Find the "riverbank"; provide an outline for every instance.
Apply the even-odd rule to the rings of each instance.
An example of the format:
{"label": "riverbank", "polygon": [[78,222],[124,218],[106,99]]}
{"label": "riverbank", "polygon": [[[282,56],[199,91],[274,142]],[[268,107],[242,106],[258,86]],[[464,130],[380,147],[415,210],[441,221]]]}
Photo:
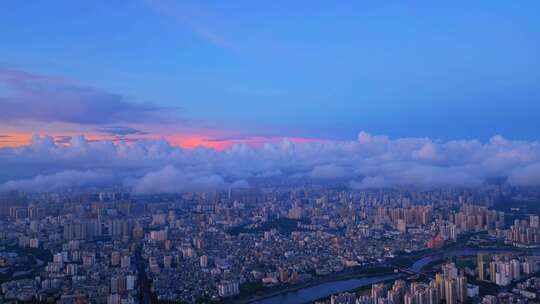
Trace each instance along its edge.
{"label": "riverbank", "polygon": [[[382,284],[387,284],[393,282],[398,279],[399,279],[406,275],[400,274],[402,275],[383,280],[372,282],[372,284],[368,284],[352,289],[351,289],[346,292],[352,292],[357,293],[363,291],[365,291],[371,289],[373,284],[384,283]],[[328,296],[321,297],[314,300],[315,301],[321,301],[330,299],[332,295],[326,295]]]}
{"label": "riverbank", "polygon": [[[321,285],[326,283],[342,281],[351,279],[374,278],[388,275],[395,274],[394,270],[399,267],[407,268],[412,266],[416,261],[430,255],[436,255],[446,251],[460,249],[461,246],[457,244],[452,244],[438,249],[422,250],[422,251],[404,254],[393,259],[388,263],[375,266],[354,271],[347,270],[343,272],[325,276],[318,277],[308,282],[276,290],[263,291],[263,294],[242,296],[232,299],[224,301],[223,303],[231,304],[236,303],[256,303],[263,300],[274,297]],[[377,269],[380,271],[372,271]]]}
{"label": "riverbank", "polygon": [[[280,303],[289,304],[306,303],[321,299],[327,298],[331,295],[341,292],[358,290],[358,288],[385,281],[384,273],[376,274],[360,274],[351,273],[344,275],[334,275],[329,278],[323,277],[316,281],[303,284],[289,288],[250,298],[237,298],[236,301],[227,303],[242,303],[275,304]],[[436,250],[427,250],[400,257],[401,262],[406,262],[399,266],[386,264],[387,267],[394,267],[408,270],[412,273],[421,273],[425,266],[435,261],[441,261],[449,257],[468,256],[475,255],[480,252],[497,253],[510,251],[515,252],[528,253],[532,255],[536,255],[540,254],[540,250],[524,250],[517,248],[510,249],[506,248],[494,248],[490,249],[472,248],[462,245],[457,244]],[[398,277],[396,273],[396,277],[387,280],[394,280],[407,275],[401,274]],[[321,295],[313,298],[313,294]],[[387,272],[386,275],[392,275]]]}
{"label": "riverbank", "polygon": [[323,282],[319,281],[317,283],[309,284],[307,286],[298,286],[286,291],[281,291],[276,294],[271,294],[244,302],[241,303],[274,304],[290,304],[307,303],[322,299],[336,293],[353,290],[358,290],[365,287],[369,287],[373,284],[381,282],[392,281],[397,279],[403,277],[403,274],[395,273],[390,273],[388,274],[373,275],[351,276],[347,278],[342,277],[338,277],[327,279]]}
{"label": "riverbank", "polygon": [[235,300],[224,302],[227,303],[255,303],[270,298],[292,292],[295,292],[304,289],[318,286],[327,283],[352,279],[360,279],[373,277],[377,277],[394,274],[394,269],[391,267],[375,267],[377,268],[365,269],[361,269],[353,272],[349,271],[315,278],[314,280],[300,284],[291,286],[286,288],[268,292],[260,295],[243,297],[234,299]]}

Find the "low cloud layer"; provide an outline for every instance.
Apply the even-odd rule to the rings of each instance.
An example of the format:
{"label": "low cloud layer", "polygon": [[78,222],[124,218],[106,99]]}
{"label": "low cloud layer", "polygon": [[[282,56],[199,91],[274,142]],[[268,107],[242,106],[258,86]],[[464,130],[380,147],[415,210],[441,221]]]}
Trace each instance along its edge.
{"label": "low cloud layer", "polygon": [[132,186],[134,193],[138,194],[159,193],[172,193],[186,191],[198,191],[211,189],[222,190],[227,188],[228,186],[221,176],[208,172],[193,172],[182,170],[170,165],[169,165],[157,171],[150,172],[134,182]]}
{"label": "low cloud layer", "polygon": [[114,181],[111,174],[89,171],[79,171],[67,170],[49,175],[39,175],[32,178],[6,182],[0,186],[0,191],[10,191],[17,190],[25,192],[46,192],[69,189],[78,189],[82,187],[96,187],[109,185]]}
{"label": "low cloud layer", "polygon": [[361,131],[356,141],[321,141],[298,143],[285,140],[256,147],[245,145],[234,145],[222,151],[203,148],[183,149],[163,141],[138,140],[132,143],[104,141],[89,142],[83,137],[73,137],[66,143],[56,143],[49,137],[34,137],[30,145],[21,147],[0,149],[0,163],[3,169],[0,173],[0,190],[18,189],[31,192],[53,191],[65,188],[82,187],[111,183],[127,186],[137,193],[177,192],[195,190],[225,189],[229,187],[245,187],[263,182],[323,183],[336,181],[343,182],[356,189],[402,186],[431,187],[473,187],[481,184],[489,177],[507,177],[510,184],[521,186],[540,186],[540,143],[536,141],[513,141],[500,136],[495,136],[485,143],[475,140],[433,141],[428,138],[409,138],[391,139],[385,136],[375,136]]}

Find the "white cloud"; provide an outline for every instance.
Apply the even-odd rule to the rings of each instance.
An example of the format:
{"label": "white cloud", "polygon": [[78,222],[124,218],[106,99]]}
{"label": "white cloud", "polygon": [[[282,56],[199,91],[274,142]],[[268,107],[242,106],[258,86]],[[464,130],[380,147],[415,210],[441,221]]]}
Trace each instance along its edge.
{"label": "white cloud", "polygon": [[229,186],[230,188],[241,189],[249,188],[250,187],[248,181],[242,179],[234,182]]}
{"label": "white cloud", "polygon": [[368,144],[372,142],[372,136],[368,133],[364,131],[360,131],[358,135],[358,142],[362,144]]}
{"label": "white cloud", "polygon": [[196,173],[192,172],[186,172],[178,169],[173,166],[169,165],[157,171],[150,172],[134,182],[133,187],[133,191],[138,194],[161,193],[178,193],[184,191],[200,191],[216,189],[224,189],[228,186],[225,182],[222,177],[214,174],[207,174],[200,172]]}
{"label": "white cloud", "polygon": [[297,143],[286,139],[279,143],[267,143],[260,147],[244,145],[235,145],[221,152],[206,148],[184,149],[168,144],[165,140],[142,140],[127,144],[122,142],[116,144],[109,141],[90,142],[83,137],[73,137],[68,145],[56,144],[50,137],[36,136],[30,145],[21,147],[0,149],[0,184],[2,188],[38,189],[42,191],[58,189],[61,185],[74,186],[67,180],[57,179],[55,183],[40,182],[40,187],[28,187],[29,181],[65,172],[114,172],[115,179],[121,183],[130,185],[138,193],[174,192],[193,189],[226,188],[236,181],[243,180],[254,186],[261,180],[267,181],[273,178],[282,182],[310,178],[320,182],[346,178],[352,180],[351,187],[407,186],[412,185],[427,187],[448,186],[476,186],[487,178],[497,176],[507,176],[513,185],[540,185],[540,143],[536,141],[513,141],[496,135],[487,144],[476,140],[431,141],[427,138],[410,138],[390,139],[385,136],[374,136],[362,131],[357,140],[345,141],[328,141]]}
{"label": "white cloud", "polygon": [[511,143],[507,139],[500,135],[496,135],[490,138],[490,143],[495,146],[509,146]]}
{"label": "white cloud", "polygon": [[114,181],[110,174],[88,171],[78,171],[68,170],[49,175],[39,175],[33,178],[8,181],[0,186],[0,191],[6,191],[19,190],[27,192],[43,192],[54,191],[69,188],[76,188],[94,186],[101,186],[109,184]]}
{"label": "white cloud", "polygon": [[417,154],[420,159],[429,160],[435,160],[437,157],[437,147],[430,141],[425,143],[417,153]]}

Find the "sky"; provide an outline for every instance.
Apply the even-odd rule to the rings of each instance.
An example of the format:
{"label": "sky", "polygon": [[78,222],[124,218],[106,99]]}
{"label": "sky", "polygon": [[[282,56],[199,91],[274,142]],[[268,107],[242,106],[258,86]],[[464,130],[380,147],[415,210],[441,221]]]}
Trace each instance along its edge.
{"label": "sky", "polygon": [[[298,162],[293,168],[249,168],[250,174],[237,177],[242,180],[267,171],[288,171],[310,175],[317,166],[329,166],[354,182],[353,171],[361,181],[366,172],[348,164],[339,165],[334,156],[318,160],[301,161],[297,150],[339,146],[339,153],[355,158],[358,152],[342,151],[343,145],[357,145],[364,134],[394,142],[412,140],[417,143],[394,154],[415,164],[426,161],[435,169],[462,166],[438,154],[456,141],[487,147],[493,146],[492,139],[501,138],[509,142],[507,149],[526,146],[532,154],[518,156],[524,168],[535,164],[540,108],[540,5],[538,1],[364,1],[184,1],[162,0],[104,1],[8,1],[0,2],[0,162],[32,167],[20,154],[45,154],[34,149],[39,141],[52,142],[50,149],[71,149],[77,143],[111,143],[116,151],[121,145],[166,146],[191,155],[205,148],[217,153],[216,168],[240,159],[223,155],[238,153],[238,145],[263,150],[268,147],[296,146],[290,157]],[[44,170],[19,170],[0,181],[12,181],[65,172],[51,169],[54,159],[40,164]],[[129,167],[129,176],[141,177],[153,172],[185,170],[185,166],[172,161],[151,169]],[[495,173],[510,176],[515,168],[515,164],[500,172],[491,168],[475,175],[475,181]],[[434,158],[417,158],[426,141],[436,146]],[[207,170],[227,182],[234,182],[230,172]],[[62,170],[81,173],[95,168],[66,165]],[[403,147],[386,143],[381,151]],[[499,157],[494,149],[486,148],[490,157]],[[262,161],[261,151],[257,150],[253,161]],[[385,176],[371,172],[371,177]]]}

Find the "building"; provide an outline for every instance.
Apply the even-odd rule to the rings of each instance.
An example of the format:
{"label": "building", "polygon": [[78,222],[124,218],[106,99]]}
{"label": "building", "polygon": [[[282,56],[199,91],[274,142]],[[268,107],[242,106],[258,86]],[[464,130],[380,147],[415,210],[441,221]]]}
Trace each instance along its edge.
{"label": "building", "polygon": [[445,296],[446,304],[457,304],[458,298],[458,285],[456,280],[454,279],[446,279],[444,283],[445,285]]}
{"label": "building", "polygon": [[204,255],[203,254],[200,258],[200,267],[203,268],[207,268],[208,266],[208,256]]}
{"label": "building", "polygon": [[332,295],[330,300],[331,304],[355,304],[356,302],[356,296],[354,293],[350,293],[346,292],[345,293],[341,293],[337,295]]}
{"label": "building", "polygon": [[478,273],[478,279],[482,281],[485,281],[486,279],[486,269],[487,257],[485,254],[481,253],[479,253],[477,257]]}
{"label": "building", "polygon": [[239,286],[238,282],[224,281],[218,285],[218,293],[220,297],[230,297],[239,294]]}

